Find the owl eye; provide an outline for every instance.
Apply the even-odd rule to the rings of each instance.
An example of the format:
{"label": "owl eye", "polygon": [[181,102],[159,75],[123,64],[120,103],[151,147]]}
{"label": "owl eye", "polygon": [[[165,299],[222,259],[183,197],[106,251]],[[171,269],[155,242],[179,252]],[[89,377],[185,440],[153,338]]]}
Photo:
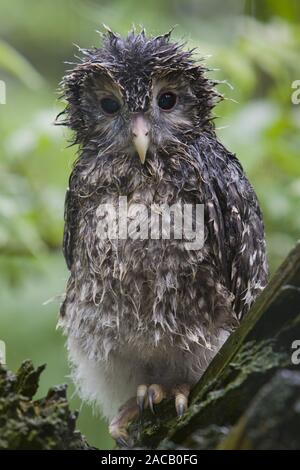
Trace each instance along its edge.
{"label": "owl eye", "polygon": [[158,100],[158,105],[162,110],[167,111],[173,109],[177,101],[177,97],[175,93],[171,92],[167,91],[169,92],[165,92],[159,95]]}
{"label": "owl eye", "polygon": [[120,109],[121,107],[119,101],[113,98],[109,97],[106,97],[102,99],[100,103],[101,103],[102,110],[107,114],[112,115],[116,114]]}

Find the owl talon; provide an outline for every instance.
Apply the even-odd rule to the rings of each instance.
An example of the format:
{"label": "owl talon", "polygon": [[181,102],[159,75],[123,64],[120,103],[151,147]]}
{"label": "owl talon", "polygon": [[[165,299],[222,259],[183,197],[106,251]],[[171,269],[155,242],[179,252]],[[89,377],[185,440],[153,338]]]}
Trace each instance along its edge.
{"label": "owl talon", "polygon": [[177,414],[177,415],[180,419],[186,411],[188,406],[188,402],[187,398],[183,395],[182,394],[178,394],[175,399],[175,406]]}
{"label": "owl talon", "polygon": [[132,421],[138,416],[139,412],[139,408],[135,398],[134,398],[127,401],[120,409],[119,413],[111,422],[109,426],[109,432],[111,436],[116,442],[119,447],[126,448],[132,448],[133,444],[128,434],[127,429],[131,421]]}
{"label": "owl talon", "polygon": [[122,437],[118,437],[116,440],[117,445],[121,448],[128,449],[130,449],[132,446],[131,442],[128,440],[124,440],[126,439]]}
{"label": "owl talon", "polygon": [[148,393],[148,399],[150,410],[151,410],[153,414],[155,414],[155,410],[154,406],[155,404],[159,404],[167,395],[166,389],[161,385],[157,384],[153,384],[149,386]]}
{"label": "owl talon", "polygon": [[143,385],[139,385],[137,389],[137,403],[139,407],[140,413],[141,415],[148,403],[147,390],[147,385],[141,384]]}
{"label": "owl talon", "polygon": [[152,390],[148,392],[148,397],[149,407],[153,415],[154,413],[155,415],[154,404],[153,406],[154,396],[154,391]]}
{"label": "owl talon", "polygon": [[175,387],[174,386],[173,393],[175,397],[175,406],[177,414],[177,415],[180,419],[188,409],[188,399],[190,391],[190,386],[187,384],[183,384]]}

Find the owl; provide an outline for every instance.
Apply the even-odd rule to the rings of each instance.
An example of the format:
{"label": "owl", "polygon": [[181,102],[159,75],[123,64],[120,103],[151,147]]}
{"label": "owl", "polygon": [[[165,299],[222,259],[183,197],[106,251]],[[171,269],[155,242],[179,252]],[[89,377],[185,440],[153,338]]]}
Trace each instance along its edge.
{"label": "owl", "polygon": [[[216,353],[247,312],[257,296],[266,285],[268,273],[262,215],[256,195],[235,155],[228,151],[217,138],[214,123],[213,108],[222,97],[215,89],[217,83],[207,77],[207,69],[184,44],[172,41],[170,33],[155,37],[133,31],[124,38],[108,29],[103,33],[101,47],[81,50],[81,58],[63,79],[62,86],[66,107],[58,119],[72,130],[79,152],[70,177],[65,203],[64,255],[70,273],[60,314],[59,324],[67,338],[68,353],[74,382],[81,397],[100,408],[109,425],[111,436],[122,446],[131,446],[127,425],[147,408],[154,412],[157,404],[166,398],[174,400],[174,408],[179,418],[185,413],[191,388],[199,379]],[[137,229],[134,236],[130,236],[128,228],[135,221],[136,207],[144,209],[143,227],[149,228],[152,222],[146,214],[151,210],[162,216],[162,207],[203,207],[203,243],[196,250],[188,246],[186,237],[164,236],[148,237]],[[125,220],[129,225],[122,237],[103,229],[109,223],[120,228],[121,219],[115,217],[120,207],[120,198],[126,202]],[[190,222],[197,227],[195,211],[190,216]]]}

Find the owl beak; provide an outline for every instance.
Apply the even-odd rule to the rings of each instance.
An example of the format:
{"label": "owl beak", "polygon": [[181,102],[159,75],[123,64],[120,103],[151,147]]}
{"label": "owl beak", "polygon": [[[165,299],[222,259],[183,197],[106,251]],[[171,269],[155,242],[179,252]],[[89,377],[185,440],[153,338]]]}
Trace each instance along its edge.
{"label": "owl beak", "polygon": [[149,124],[146,120],[143,115],[139,115],[134,118],[132,130],[133,139],[133,143],[136,150],[138,154],[142,164],[144,164],[146,157],[147,151],[149,147],[150,140],[149,136],[149,132],[150,128]]}

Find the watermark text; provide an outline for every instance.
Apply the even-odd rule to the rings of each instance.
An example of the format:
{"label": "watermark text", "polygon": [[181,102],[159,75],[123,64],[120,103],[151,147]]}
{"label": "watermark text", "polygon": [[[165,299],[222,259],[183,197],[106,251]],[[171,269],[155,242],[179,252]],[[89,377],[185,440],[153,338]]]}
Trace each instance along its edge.
{"label": "watermark text", "polygon": [[126,196],[120,196],[117,204],[108,203],[99,205],[97,211],[98,222],[97,227],[97,235],[99,239],[124,240],[129,238],[132,240],[144,240],[148,239],[155,240],[182,240],[185,244],[186,249],[193,250],[198,250],[202,248],[204,244],[204,208],[203,204],[191,204],[178,202],[170,206],[167,204],[151,204],[149,207],[143,204],[128,202]]}

